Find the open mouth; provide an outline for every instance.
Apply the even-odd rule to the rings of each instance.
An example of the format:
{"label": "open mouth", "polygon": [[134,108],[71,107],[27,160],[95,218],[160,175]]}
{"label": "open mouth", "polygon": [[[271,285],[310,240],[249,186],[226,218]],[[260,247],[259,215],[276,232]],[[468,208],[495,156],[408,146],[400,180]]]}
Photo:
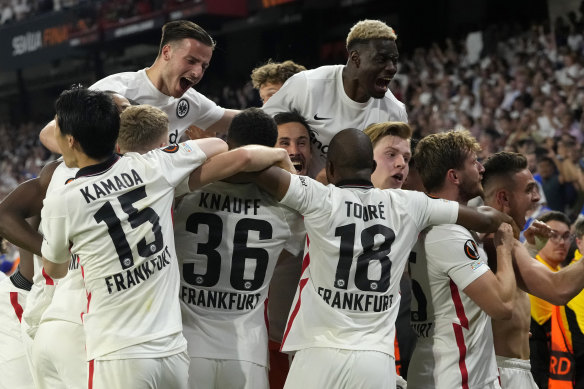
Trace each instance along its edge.
{"label": "open mouth", "polygon": [[377,79],[376,78],[375,86],[379,89],[385,91],[387,91],[389,86],[390,81],[391,83],[391,78],[389,77],[381,77]]}
{"label": "open mouth", "polygon": [[303,161],[292,160],[292,163],[298,174],[299,173],[303,170],[304,166],[305,165],[301,162]]}
{"label": "open mouth", "polygon": [[398,174],[400,173],[396,174],[392,176],[396,181],[401,182],[403,181],[403,174]]}
{"label": "open mouth", "polygon": [[195,81],[190,79],[186,77],[181,77],[180,80],[180,86],[183,91],[185,91],[195,85]]}

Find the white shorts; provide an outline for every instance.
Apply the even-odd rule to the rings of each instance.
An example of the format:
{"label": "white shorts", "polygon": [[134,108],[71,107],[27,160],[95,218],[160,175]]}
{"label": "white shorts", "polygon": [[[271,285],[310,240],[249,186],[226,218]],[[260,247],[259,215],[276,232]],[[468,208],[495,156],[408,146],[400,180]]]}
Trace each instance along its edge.
{"label": "white shorts", "polygon": [[375,351],[358,351],[329,348],[308,348],[296,352],[285,385],[284,389],[297,389],[356,388],[363,389],[396,388],[396,376],[395,361],[393,357],[387,354]]}
{"label": "white shorts", "polygon": [[269,389],[268,374],[268,368],[255,363],[237,360],[232,360],[212,359],[196,357],[191,357],[189,372],[189,388],[196,389]]}
{"label": "white shorts", "polygon": [[79,388],[87,389],[88,377],[88,365],[85,347],[85,337],[82,325],[66,321],[54,321],[41,322],[34,339],[32,351],[32,358],[38,389]]}
{"label": "white shorts", "polygon": [[188,353],[185,351],[180,353],[165,357],[155,358],[144,358],[109,360],[93,360],[89,362],[89,387],[96,389],[110,389],[114,388],[133,389],[155,388],[182,389],[187,389],[189,362]]}
{"label": "white shorts", "polygon": [[509,358],[497,356],[496,359],[501,382],[501,387],[504,389],[516,388],[527,389],[539,389],[535,382],[531,373],[531,366],[529,360],[525,360],[513,358]]}

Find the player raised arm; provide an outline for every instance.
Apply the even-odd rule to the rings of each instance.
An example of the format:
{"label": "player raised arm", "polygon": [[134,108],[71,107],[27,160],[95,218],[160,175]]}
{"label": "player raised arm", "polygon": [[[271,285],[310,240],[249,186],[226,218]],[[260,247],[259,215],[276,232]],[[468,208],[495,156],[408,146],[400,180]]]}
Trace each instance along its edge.
{"label": "player raised arm", "polygon": [[215,181],[224,179],[240,172],[252,172],[262,170],[275,164],[290,171],[295,170],[286,151],[287,150],[257,145],[247,145],[215,156],[206,161],[201,167],[197,169],[190,175],[189,182],[189,187],[191,191]]}
{"label": "player raised arm", "polygon": [[518,231],[519,231],[514,221],[510,216],[491,207],[483,206],[475,208],[462,205],[460,204],[458,216],[456,223],[463,226],[468,229],[478,232],[495,232],[502,223],[508,223],[512,226],[518,237]]}
{"label": "player raised arm", "polygon": [[516,287],[515,275],[513,270],[512,259],[512,251],[515,241],[512,227],[506,223],[502,223],[494,237],[494,244],[496,248],[497,256],[497,274],[489,271],[467,286],[463,291],[483,310],[491,317],[498,320],[503,320],[511,318],[513,310],[513,297]]}
{"label": "player raised arm", "polygon": [[53,119],[41,130],[39,134],[39,138],[41,142],[46,148],[52,152],[57,154],[61,154],[61,151],[57,143],[54,135],[55,127],[55,120]]}

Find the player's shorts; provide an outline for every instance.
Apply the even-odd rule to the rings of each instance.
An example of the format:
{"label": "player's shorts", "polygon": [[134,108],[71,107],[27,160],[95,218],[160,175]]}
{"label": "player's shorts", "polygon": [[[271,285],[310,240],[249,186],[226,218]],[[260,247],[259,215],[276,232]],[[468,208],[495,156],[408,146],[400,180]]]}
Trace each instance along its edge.
{"label": "player's shorts", "polygon": [[308,348],[296,352],[285,385],[285,389],[317,389],[356,388],[363,389],[396,388],[396,371],[394,358],[388,354],[375,351],[358,351],[330,348]]}
{"label": "player's shorts", "polygon": [[38,389],[79,388],[87,389],[88,377],[88,365],[85,347],[85,337],[82,325],[66,321],[53,320],[40,323],[34,340],[32,352],[32,360],[35,367]]}
{"label": "player's shorts", "polygon": [[270,359],[269,376],[269,383],[270,389],[282,389],[284,386],[288,372],[289,372],[291,359],[290,355],[279,351],[281,346],[281,344],[275,341],[269,340],[269,355]]}
{"label": "player's shorts", "polygon": [[267,389],[269,388],[267,367],[254,363],[246,361],[234,360],[212,359],[196,357],[191,357],[191,361],[189,369],[189,388],[194,389]]}
{"label": "player's shorts", "polygon": [[15,287],[10,280],[6,278],[0,282],[0,388],[34,388],[33,380],[31,370],[27,361],[25,350],[25,346],[22,339],[20,318],[26,301],[27,292]]}
{"label": "player's shorts", "polygon": [[509,358],[497,356],[496,359],[501,383],[501,387],[505,389],[510,388],[533,389],[538,389],[531,373],[531,366],[529,360],[525,360],[513,358]]}
{"label": "player's shorts", "polygon": [[126,389],[159,388],[186,389],[188,388],[187,384],[189,371],[189,358],[187,352],[185,351],[170,356],[157,358],[139,358],[112,360],[93,360],[89,362],[89,385],[85,387],[96,389],[104,389],[121,388]]}

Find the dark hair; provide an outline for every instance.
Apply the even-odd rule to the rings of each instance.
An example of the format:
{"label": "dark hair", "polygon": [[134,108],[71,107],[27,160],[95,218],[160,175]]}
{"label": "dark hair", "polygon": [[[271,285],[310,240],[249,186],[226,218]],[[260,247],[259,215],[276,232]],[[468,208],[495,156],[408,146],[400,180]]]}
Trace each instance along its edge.
{"label": "dark hair", "polygon": [[482,183],[483,187],[486,188],[494,177],[505,176],[509,177],[508,182],[511,183],[514,181],[510,178],[515,174],[526,169],[527,169],[527,160],[525,156],[519,153],[502,151],[494,154],[487,159],[483,165],[484,169]]}
{"label": "dark hair", "polygon": [[194,39],[210,47],[215,48],[215,42],[209,34],[200,26],[188,20],[177,20],[166,23],[162,28],[162,35],[158,55],[160,55],[164,46],[171,42],[178,41],[185,39]]}
{"label": "dark hair", "polygon": [[273,147],[277,140],[277,125],[273,118],[259,108],[247,108],[234,117],[227,132],[227,141],[230,147],[237,147],[251,144],[255,144]]}
{"label": "dark hair", "polygon": [[568,226],[572,225],[571,224],[570,220],[567,215],[561,212],[557,211],[550,211],[543,214],[536,219],[540,221],[546,223],[550,221],[556,221],[561,222],[567,225]]}
{"label": "dark hair", "polygon": [[120,119],[117,107],[110,95],[104,92],[79,88],[64,90],[55,103],[57,121],[61,134],[68,134],[73,136],[79,143],[84,153],[88,156],[96,159],[106,157],[113,153],[120,126]]}
{"label": "dark hair", "polygon": [[306,128],[308,137],[311,138],[313,132],[306,120],[298,111],[289,111],[287,112],[280,112],[274,116],[274,120],[277,125],[280,125],[292,122],[297,122],[301,124]]}

